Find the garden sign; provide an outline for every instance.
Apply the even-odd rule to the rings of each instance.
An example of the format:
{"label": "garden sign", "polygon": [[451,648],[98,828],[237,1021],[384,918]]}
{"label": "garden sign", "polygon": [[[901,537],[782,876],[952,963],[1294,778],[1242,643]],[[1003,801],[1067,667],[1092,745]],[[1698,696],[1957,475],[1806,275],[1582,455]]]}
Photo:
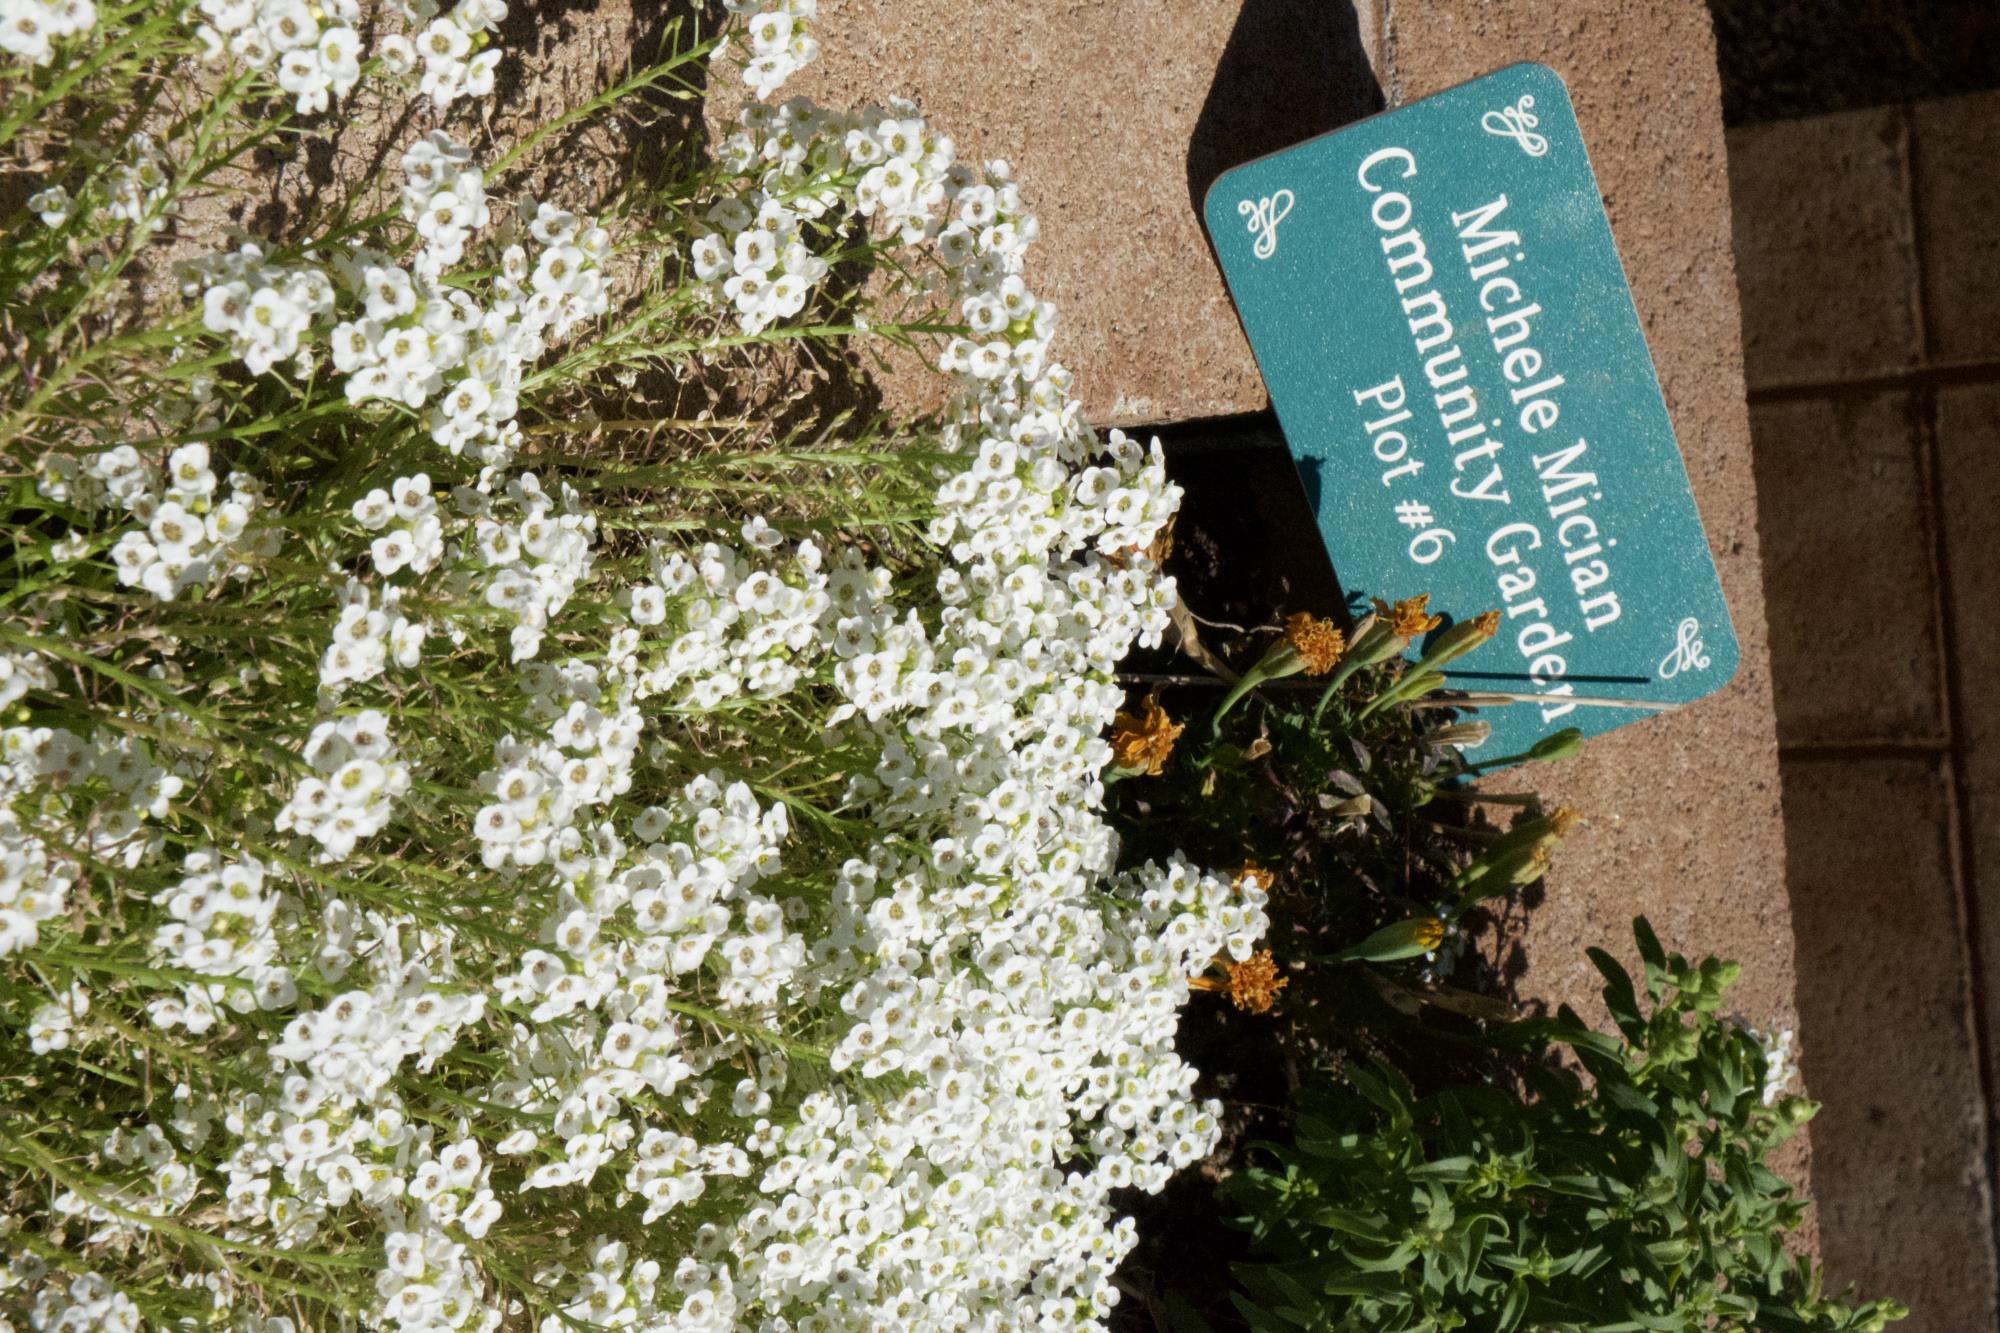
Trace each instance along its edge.
{"label": "garden sign", "polygon": [[1502,612],[1501,632],[1448,671],[1455,688],[1523,696],[1519,703],[1487,710],[1492,754],[1515,754],[1563,727],[1594,734],[1713,693],[1732,677],[1740,656],[1722,591],[1565,84],[1552,69],[1521,63],[1226,172],[1207,195],[1206,223],[1290,448],[1301,470],[1336,573],[1348,593],[1392,599],[1429,590],[1435,607],[1464,617],[1491,608]]}

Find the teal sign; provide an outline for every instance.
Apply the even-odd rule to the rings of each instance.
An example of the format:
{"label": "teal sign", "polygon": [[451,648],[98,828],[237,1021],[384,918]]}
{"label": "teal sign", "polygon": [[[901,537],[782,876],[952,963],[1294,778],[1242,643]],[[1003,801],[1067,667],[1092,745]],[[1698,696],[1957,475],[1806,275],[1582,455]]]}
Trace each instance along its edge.
{"label": "teal sign", "polygon": [[1250,163],[1222,175],[1206,197],[1206,223],[1285,435],[1300,468],[1335,570],[1348,594],[1394,600],[1427,590],[1434,609],[1464,617],[1497,608],[1501,632],[1449,672],[1456,688],[1526,697],[1482,712],[1495,729],[1484,754],[1512,754],[1567,726],[1595,734],[1716,692],[1738,668],[1738,644],[1567,90],[1554,70],[1522,63]]}

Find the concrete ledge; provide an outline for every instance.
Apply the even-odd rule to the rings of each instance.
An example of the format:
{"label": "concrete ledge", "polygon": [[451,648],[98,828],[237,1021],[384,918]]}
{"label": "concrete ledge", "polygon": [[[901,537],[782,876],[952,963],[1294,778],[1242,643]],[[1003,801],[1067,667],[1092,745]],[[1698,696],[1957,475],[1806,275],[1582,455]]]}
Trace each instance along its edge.
{"label": "concrete ledge", "polygon": [[1367,114],[1381,103],[1367,53],[1374,48],[1374,9],[1329,0],[1174,0],[1170,3],[1106,0],[1084,5],[1057,0],[849,0],[823,7],[824,58],[798,79],[797,89],[825,102],[855,106],[893,93],[912,97],[970,160],[1008,159],[1045,231],[1031,258],[1033,284],[1063,312],[1056,355],[1076,373],[1088,418],[1105,426],[1156,423],[1261,410],[1268,401],[1202,229],[1195,200],[1220,170]]}

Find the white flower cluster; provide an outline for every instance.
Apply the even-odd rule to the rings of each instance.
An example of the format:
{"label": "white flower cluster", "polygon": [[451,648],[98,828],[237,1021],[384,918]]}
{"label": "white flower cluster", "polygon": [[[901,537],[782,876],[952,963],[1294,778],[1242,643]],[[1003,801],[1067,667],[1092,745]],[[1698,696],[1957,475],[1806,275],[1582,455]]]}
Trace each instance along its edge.
{"label": "white flower cluster", "polygon": [[1767,1107],[1773,1106],[1790,1094],[1790,1086],[1799,1073],[1795,1030],[1783,1027],[1766,1028],[1755,1024],[1739,1012],[1726,1015],[1726,1021],[1753,1041],[1759,1048],[1766,1062],[1765,1075],[1759,1091],[1761,1104]]}
{"label": "white flower cluster", "polygon": [[141,1333],[144,1323],[140,1310],[131,1299],[97,1273],[83,1273],[49,1281],[47,1268],[39,1259],[24,1255],[10,1262],[24,1284],[40,1287],[32,1310],[28,1312],[29,1328],[50,1333]]}
{"label": "white flower cluster", "polygon": [[655,553],[654,579],[626,592],[629,613],[641,636],[650,636],[655,651],[634,654],[638,699],[675,694],[679,706],[696,711],[721,708],[743,698],[774,699],[792,691],[830,647],[843,657],[853,657],[873,645],[893,614],[882,605],[890,587],[886,570],[870,570],[857,551],[843,547],[830,568],[821,548],[809,539],[784,556],[775,554],[776,534],[761,517],[745,523],[743,533],[755,556],[746,556],[713,542],[693,552]]}
{"label": "white flower cluster", "polygon": [[0,0],[0,49],[20,61],[37,66],[48,64],[54,58],[56,41],[88,32],[95,26],[97,15],[94,0]]}
{"label": "white flower cluster", "polygon": [[[321,1006],[296,1014],[264,1052],[280,1083],[277,1096],[233,1093],[221,1119],[237,1142],[222,1192],[232,1222],[269,1231],[275,1243],[288,1248],[307,1244],[329,1217],[359,1206],[382,1220],[382,1262],[375,1286],[382,1302],[380,1323],[408,1328],[495,1328],[501,1315],[484,1300],[484,1280],[467,1254],[466,1240],[477,1241],[501,1214],[481,1145],[466,1136],[442,1142],[433,1126],[411,1122],[395,1090],[396,1076],[407,1061],[424,1071],[452,1050],[485,1013],[484,995],[454,993],[447,962],[434,962],[442,942],[427,931],[408,931],[372,912],[360,921],[337,898],[327,905],[314,972],[325,982],[351,985]],[[347,977],[360,957],[368,959],[366,985],[352,986]]]}
{"label": "white flower cluster", "polygon": [[139,130],[130,135],[109,176],[108,195],[103,211],[113,221],[146,226],[154,232],[166,226],[165,210],[158,210],[169,189],[168,160],[163,150],[151,135]]}
{"label": "white flower cluster", "polygon": [[473,827],[485,864],[492,869],[550,864],[565,881],[574,882],[593,870],[591,839],[576,827],[579,817],[629,790],[642,727],[637,710],[604,692],[595,668],[572,660],[559,665],[532,663],[523,668],[523,690],[548,728],[544,738],[530,742],[508,735],[495,744],[492,767],[479,780],[480,791],[492,798],[476,815]]}
{"label": "white flower cluster", "polygon": [[609,308],[601,262],[611,247],[608,231],[549,204],[524,201],[504,217],[496,233],[496,268],[487,302],[442,277],[466,258],[469,243],[493,219],[481,172],[467,149],[435,130],[402,154],[401,210],[420,242],[408,268],[383,254],[360,247],[335,256],[329,273],[313,264],[272,265],[254,242],[181,266],[183,292],[202,298],[205,327],[230,336],[232,349],[256,375],[292,358],[301,377],[316,363],[318,339],[327,338],[332,366],[344,376],[349,402],[388,401],[425,409],[433,439],[455,455],[470,446],[487,462],[503,463],[514,450],[516,394],[526,368],[540,359],[552,342]]}
{"label": "white flower cluster", "polygon": [[[200,0],[199,9],[205,20],[194,30],[210,58],[270,73],[280,88],[293,97],[299,114],[324,112],[332,99],[344,97],[360,83],[367,55],[361,34],[364,24],[359,0]],[[398,0],[390,6],[417,27],[412,34],[392,33],[381,38],[376,52],[390,76],[407,79],[421,71],[416,89],[442,109],[460,96],[483,96],[492,91],[498,49],[479,50],[508,11],[504,0],[461,0],[446,17],[438,17],[436,0]]]}
{"label": "white flower cluster", "polygon": [[840,195],[837,182],[859,175],[852,197],[856,211],[909,246],[928,242],[941,270],[932,276],[974,334],[949,340],[940,367],[990,382],[1014,374],[1030,385],[1042,377],[1055,320],[1054,306],[1032,298],[1021,276],[1023,253],[1038,235],[1038,223],[1026,213],[1006,162],[991,162],[979,173],[956,161],[950,138],[931,135],[911,104],[899,102],[855,115],[830,114],[796,98],[774,109],[757,103],[747,107],[721,149],[723,163],[753,181],[742,195],[720,201],[705,216],[718,231],[696,240],[689,255],[695,275],[731,303],[748,332],[797,313],[828,271],[800,242],[801,224],[818,218]]}
{"label": "white flower cluster", "polygon": [[[160,231],[176,208],[167,198],[171,186],[168,157],[153,136],[140,130],[127,137],[123,151],[111,163],[100,185],[95,181],[85,197],[94,201],[93,208],[101,227],[109,227],[121,223],[144,227],[148,233]],[[47,227],[61,227],[76,209],[77,203],[66,186],[56,182],[32,194],[26,203]],[[88,159],[96,151],[85,141],[76,145],[76,150]]]}
{"label": "white flower cluster", "polygon": [[698,239],[690,252],[698,280],[719,284],[722,295],[733,303],[740,324],[746,333],[756,333],[775,321],[797,315],[831,267],[807,247],[800,234],[801,210],[771,198],[761,199],[754,211],[744,201],[732,198],[719,201],[707,214],[709,222],[722,230]]}
{"label": "white flower cluster", "polygon": [[[1033,220],[1020,218],[1018,194],[1004,181],[996,188],[977,185],[971,172],[955,162],[951,140],[930,134],[912,104],[901,102],[851,115],[827,112],[799,98],[774,108],[753,102],[739,116],[739,128],[726,137],[718,156],[727,168],[754,180],[743,194],[718,201],[705,216],[716,231],[696,240],[689,253],[695,275],[732,304],[746,332],[797,313],[830,269],[803,243],[802,228],[837,205],[848,205],[908,246],[938,238],[937,254],[956,272],[978,250],[985,260],[965,276],[975,280],[1017,270],[1019,251],[1035,237]],[[985,219],[978,227],[939,218],[939,207],[969,189],[974,192],[958,212]],[[840,183],[857,175],[859,183],[849,190]],[[1004,164],[995,163],[988,171],[1005,174]]]}
{"label": "white flower cluster", "polygon": [[480,174],[463,149],[436,132],[404,154],[404,211],[424,242],[409,272],[379,257],[357,254],[342,265],[347,284],[363,301],[362,312],[333,329],[333,365],[350,376],[346,388],[350,400],[391,399],[416,409],[429,402],[431,437],[454,454],[475,443],[490,461],[502,461],[512,450],[516,396],[524,370],[540,358],[552,341],[609,308],[600,262],[609,250],[609,233],[553,206],[525,200],[503,223],[492,300],[483,306],[464,288],[442,286],[439,276],[462,259],[472,234],[487,223],[490,213]]}
{"label": "white flower cluster", "polygon": [[406,569],[420,575],[434,568],[444,552],[443,523],[431,491],[431,480],[427,473],[419,472],[410,476],[397,478],[389,488],[375,488],[352,506],[352,517],[367,531],[380,534],[371,541],[370,554],[376,573],[388,578]]}
{"label": "white flower cluster", "polygon": [[[817,14],[818,0],[724,0],[725,9],[746,20],[745,30],[750,56],[743,69],[744,82],[762,99],[778,89],[789,78],[817,58],[821,47],[811,28]],[[717,49],[717,59],[723,58],[728,49],[726,45]]]}
{"label": "white flower cluster", "polygon": [[1794,1030],[1790,1028],[1767,1031],[1751,1027],[1749,1031],[1763,1049],[1767,1063],[1766,1076],[1760,1092],[1761,1103],[1768,1107],[1774,1105],[1787,1094],[1789,1086],[1797,1073]]}
{"label": "white flower cluster", "polygon": [[132,446],[119,446],[91,457],[86,473],[110,498],[144,521],[144,528],[125,531],[110,552],[120,583],[145,590],[162,601],[170,601],[187,588],[247,573],[252,559],[274,554],[280,538],[276,529],[255,527],[255,516],[265,503],[262,486],[253,475],[237,469],[229,475],[229,493],[222,495],[206,444],[194,443],[175,448],[168,457],[162,490],[153,467]]}
{"label": "white flower cluster", "polygon": [[28,1030],[31,1051],[38,1054],[84,1046],[90,1038],[83,1025],[90,1007],[89,993],[80,983],[73,983],[63,995],[40,1006],[30,1020]]}
{"label": "white flower cluster", "polygon": [[422,622],[408,619],[401,614],[401,590],[392,586],[382,590],[380,607],[375,606],[370,589],[357,580],[350,580],[342,591],[339,612],[329,645],[321,656],[319,677],[322,688],[335,695],[347,685],[369,681],[384,673],[390,661],[405,671],[417,667],[428,630]]}
{"label": "white flower cluster", "polygon": [[292,970],[280,961],[277,916],[284,898],[266,879],[265,866],[254,857],[220,866],[211,852],[197,852],[186,858],[183,867],[188,873],[176,884],[155,897],[169,919],[157,929],[152,942],[155,956],[178,968],[216,978],[241,978],[241,985],[219,980],[185,984],[179,996],[161,996],[148,1006],[153,1022],[162,1028],[183,1027],[195,1035],[208,1031],[226,1011],[278,1010],[290,1007],[298,997]]}
{"label": "white flower cluster", "polygon": [[[157,854],[162,845],[160,830],[147,822],[165,819],[186,781],[153,761],[143,743],[131,736],[102,731],[87,739],[59,726],[19,726],[0,731],[0,958],[35,944],[41,924],[59,920],[69,909],[69,895],[78,883],[78,853],[130,869]],[[17,794],[39,793],[33,818],[24,817],[6,804]]]}
{"label": "white flower cluster", "polygon": [[200,0],[199,9],[205,20],[194,29],[210,60],[229,59],[243,67],[274,72],[278,86],[295,98],[295,110],[301,114],[325,111],[332,97],[343,97],[357,85],[362,73],[361,15],[358,0],[330,0],[324,4],[309,4],[304,0]]}
{"label": "white flower cluster", "polygon": [[230,338],[232,354],[241,358],[252,374],[262,375],[284,361],[299,358],[298,374],[309,373],[312,363],[306,340],[313,323],[333,310],[335,292],[325,273],[310,264],[286,265],[267,263],[263,246],[247,240],[232,252],[202,257],[181,267],[182,292],[202,298],[204,327]]}
{"label": "white flower cluster", "polygon": [[0,652],[0,709],[5,709],[24,697],[30,690],[51,688],[55,681],[44,658],[36,652]]}
{"label": "white flower cluster", "polygon": [[[427,411],[433,439],[486,465],[441,504],[409,462],[341,481],[343,507],[313,530],[347,583],[319,672],[321,711],[276,822],[167,865],[155,844],[125,905],[149,925],[156,963],[203,976],[73,993],[35,1029],[53,1052],[143,993],[152,1022],[257,1075],[181,1095],[104,1142],[116,1208],[61,1192],[55,1212],[88,1218],[111,1256],[160,1212],[257,1249],[380,1248],[367,1327],[492,1329],[527,1322],[530,1295],[589,1326],[662,1330],[1101,1328],[1135,1232],[1117,1192],[1154,1189],[1214,1147],[1218,1116],[1173,1046],[1190,979],[1220,954],[1246,958],[1267,925],[1262,892],[1173,860],[1123,872],[1101,802],[1122,657],[1163,634],[1173,591],[1147,553],[1178,501],[1157,449],[1090,431],[1046,347],[1054,312],[1026,287],[1022,253],[1036,233],[1002,164],[967,169],[908,105],[837,116],[797,102],[750,114],[729,149],[750,179],[716,209],[695,261],[749,329],[798,313],[854,217],[901,244],[973,335],[946,350],[956,390],[926,564],[837,531],[801,541],[757,517],[642,551],[602,532],[578,490],[511,469],[515,390],[548,341],[605,309],[602,232],[539,204],[501,218],[491,286],[459,286],[489,209],[479,173],[449,140],[429,139],[405,159],[414,261],[359,251],[333,261],[284,361],[327,332],[350,395]],[[431,769],[456,729],[425,737],[426,784],[477,769],[477,797],[415,801],[390,723],[425,641],[403,606],[422,606],[455,651],[426,665],[441,695],[471,679],[460,662],[504,628],[518,691],[483,680],[475,748]],[[0,954],[30,946],[85,895],[53,830],[0,811]],[[138,518],[204,517],[206,455],[174,456],[165,484],[92,464],[43,471],[51,490],[114,497]],[[24,728],[7,734],[7,810],[54,805],[110,745]],[[811,54],[811,3],[742,4],[763,93]],[[471,905],[377,864],[327,870],[395,820],[419,853],[444,846]],[[209,273],[230,321],[294,277],[259,254]],[[483,1241],[531,1233],[542,1251],[514,1274]],[[28,1281],[59,1312],[75,1284],[52,1270]],[[217,1323],[257,1302],[216,1275]],[[310,839],[315,866],[297,865],[272,832]],[[2,678],[44,689],[42,667],[23,658]],[[149,778],[110,806],[175,795]],[[543,1225],[585,1199],[591,1226]]]}
{"label": "white flower cluster", "polygon": [[[508,14],[506,0],[461,0],[445,18],[431,18],[412,41],[391,36],[383,41],[382,54],[390,73],[403,76],[412,70],[411,55],[422,64],[417,92],[430,97],[440,110],[461,96],[483,97],[492,92],[500,51],[493,49],[478,50]],[[402,0],[401,7],[414,19],[423,20],[436,12],[436,0]]]}
{"label": "white flower cluster", "polygon": [[[51,858],[49,845],[25,827],[12,811],[0,806],[0,959],[36,945],[42,925],[65,916],[78,878],[76,867],[68,859]],[[6,734],[10,745],[14,737],[12,732]]]}
{"label": "white flower cluster", "polygon": [[373,709],[315,725],[304,747],[304,758],[318,776],[304,778],[277,817],[276,828],[310,836],[320,843],[326,860],[337,861],[349,856],[359,840],[382,830],[393,816],[396,801],[408,792],[412,776],[399,761],[386,716]]}
{"label": "white flower cluster", "polygon": [[520,663],[536,656],[551,618],[559,613],[592,570],[597,522],[574,488],[563,482],[555,496],[547,494],[535,473],[524,472],[508,480],[500,497],[465,488],[456,495],[462,510],[474,522],[473,554],[480,569],[473,592],[489,607],[508,617],[512,660]]}
{"label": "white flower cluster", "polygon": [[[440,131],[435,131],[403,152],[400,164],[405,180],[400,194],[403,215],[416,229],[422,242],[416,262],[418,274],[432,280],[463,257],[466,240],[489,221],[490,213],[482,170],[472,160],[470,150]],[[410,313],[410,306],[393,311],[398,315]],[[380,319],[390,312],[375,314]]]}

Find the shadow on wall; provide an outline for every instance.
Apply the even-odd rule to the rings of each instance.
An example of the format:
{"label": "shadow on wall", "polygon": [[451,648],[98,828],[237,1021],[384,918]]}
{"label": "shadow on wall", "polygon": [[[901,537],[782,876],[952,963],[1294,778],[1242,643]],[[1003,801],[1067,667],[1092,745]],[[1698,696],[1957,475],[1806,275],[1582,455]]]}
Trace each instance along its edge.
{"label": "shadow on wall", "polygon": [[[1225,45],[1190,138],[1186,162],[1190,208],[1201,219],[1207,191],[1221,173],[1382,111],[1386,102],[1369,59],[1369,42],[1353,4],[1343,0],[1245,0]],[[1179,424],[1160,431],[1171,471],[1188,492],[1181,518],[1182,533],[1207,534],[1211,558],[1239,560],[1255,553],[1274,575],[1267,583],[1242,577],[1241,564],[1214,589],[1224,600],[1236,598],[1231,613],[1256,619],[1304,604],[1324,613],[1342,605],[1315,522],[1321,482],[1316,465],[1299,476],[1269,411],[1240,418]],[[1281,588],[1285,599],[1273,606],[1250,605]]]}
{"label": "shadow on wall", "polygon": [[[1238,418],[1182,423],[1159,430],[1171,475],[1188,490],[1179,522],[1184,557],[1198,556],[1208,576],[1187,586],[1188,596],[1214,599],[1206,614],[1251,624],[1303,607],[1335,616],[1344,604],[1315,522],[1321,481],[1316,466],[1301,476],[1269,411]],[[1349,0],[1244,0],[1193,129],[1186,160],[1190,207],[1199,220],[1210,185],[1225,171],[1375,114],[1386,104],[1369,59],[1369,40]]]}
{"label": "shadow on wall", "polygon": [[1186,161],[1191,205],[1199,217],[1208,187],[1226,170],[1381,111],[1385,100],[1368,58],[1368,43],[1353,5],[1345,0],[1245,0],[1194,128]]}

